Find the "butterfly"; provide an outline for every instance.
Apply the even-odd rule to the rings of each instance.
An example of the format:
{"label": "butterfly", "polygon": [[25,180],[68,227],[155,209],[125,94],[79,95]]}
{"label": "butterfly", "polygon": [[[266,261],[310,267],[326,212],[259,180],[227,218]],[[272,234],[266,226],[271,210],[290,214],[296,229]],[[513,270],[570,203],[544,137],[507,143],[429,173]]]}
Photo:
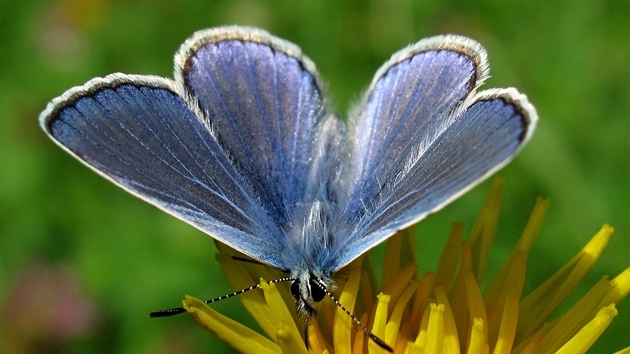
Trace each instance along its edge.
{"label": "butterfly", "polygon": [[288,273],[298,312],[307,319],[316,313],[315,304],[325,297],[337,271],[398,231],[417,222],[440,209],[475,186],[511,161],[533,134],[538,114],[525,96],[514,88],[477,90],[488,76],[487,54],[483,47],[471,39],[453,35],[426,38],[394,54],[377,72],[366,93],[352,111],[347,122],[332,112],[325,96],[324,85],[312,61],[295,45],[256,28],[226,26],[195,32],[175,54],[174,80],[155,76],[112,74],[73,88],[51,101],[39,117],[42,128],[55,143],[106,179],[255,260]]}

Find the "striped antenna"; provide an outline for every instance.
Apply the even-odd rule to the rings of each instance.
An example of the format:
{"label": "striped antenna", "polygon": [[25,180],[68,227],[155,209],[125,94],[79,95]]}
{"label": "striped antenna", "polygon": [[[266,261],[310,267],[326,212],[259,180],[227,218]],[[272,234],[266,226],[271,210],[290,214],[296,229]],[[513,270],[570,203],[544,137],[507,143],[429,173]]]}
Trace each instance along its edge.
{"label": "striped antenna", "polygon": [[[367,336],[371,339],[378,345],[389,352],[393,352],[393,349],[381,339],[370,331],[363,323],[346,308],[344,307],[332,293],[327,290],[325,286],[318,281],[313,282],[341,309],[351,318],[353,322],[361,328]],[[176,315],[187,311],[182,307],[156,311],[149,314],[149,318],[166,317]],[[222,296],[212,299],[204,301],[207,304],[213,303],[222,300],[256,289],[260,288],[260,284],[256,284],[256,285]],[[287,277],[285,278],[281,278],[270,281],[269,283],[277,283],[291,281],[295,281],[296,279]],[[305,337],[306,345],[308,348],[308,334],[307,330],[308,326],[308,317],[305,321],[306,324],[305,329]]]}
{"label": "striped antenna", "polygon": [[356,324],[364,331],[364,333],[378,345],[384,349],[388,351],[393,353],[393,349],[381,339],[370,331],[362,322],[340,303],[334,295],[327,290],[325,286],[318,281],[313,282],[318,285],[320,289],[324,291],[326,295],[332,299],[336,305],[346,313],[352,320]]}
{"label": "striped antenna", "polygon": [[[151,312],[149,315],[150,318],[165,317],[171,316],[186,312],[186,310],[182,307],[175,308]],[[260,283],[255,285],[226,295],[225,295],[212,299],[204,301],[207,304],[213,303],[222,300],[256,289],[260,288]],[[281,278],[270,281],[269,283],[276,283],[290,281],[294,281],[294,278]]]}

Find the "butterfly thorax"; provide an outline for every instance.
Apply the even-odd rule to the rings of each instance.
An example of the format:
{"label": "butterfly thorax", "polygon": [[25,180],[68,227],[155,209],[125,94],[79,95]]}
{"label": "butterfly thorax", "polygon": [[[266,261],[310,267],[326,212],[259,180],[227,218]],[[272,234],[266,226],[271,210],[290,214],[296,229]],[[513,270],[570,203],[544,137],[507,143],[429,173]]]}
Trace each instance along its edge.
{"label": "butterfly thorax", "polygon": [[308,318],[316,314],[316,303],[321,302],[326,295],[326,291],[331,289],[334,283],[331,275],[336,269],[336,253],[343,248],[341,244],[342,238],[336,236],[341,232],[339,220],[342,214],[336,209],[336,204],[320,194],[319,198],[307,203],[300,203],[294,207],[289,219],[290,221],[284,228],[286,240],[284,259],[294,281],[291,285],[291,292],[296,301],[297,313],[303,317]]}
{"label": "butterfly thorax", "polygon": [[301,279],[305,281],[309,274],[318,276],[323,275],[328,276],[337,269],[338,253],[344,249],[346,237],[339,236],[349,234],[342,219],[344,213],[340,211],[335,203],[325,198],[317,198],[309,203],[300,203],[293,208],[289,221],[283,228],[286,242],[285,246],[284,263],[289,271]]}

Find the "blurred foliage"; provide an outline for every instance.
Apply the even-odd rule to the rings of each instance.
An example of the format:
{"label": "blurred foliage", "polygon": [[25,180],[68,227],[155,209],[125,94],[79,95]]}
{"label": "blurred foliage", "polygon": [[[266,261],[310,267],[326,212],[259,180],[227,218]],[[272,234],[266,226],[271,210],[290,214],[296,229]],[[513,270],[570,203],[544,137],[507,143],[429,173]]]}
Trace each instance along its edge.
{"label": "blurred foliage", "polygon": [[[8,295],[19,281],[17,275],[32,264],[62,266],[77,274],[76,286],[98,306],[99,319],[91,330],[57,347],[57,352],[98,353],[196,353],[224,351],[223,344],[202,330],[186,316],[147,320],[147,312],[178,305],[186,292],[200,297],[215,297],[231,291],[213,256],[216,250],[211,238],[125,193],[80,164],[50,142],[38,126],[37,115],[53,97],[96,76],[117,72],[172,76],[172,56],[180,44],[196,30],[224,24],[254,25],[298,44],[315,63],[327,83],[338,112],[345,113],[367,85],[376,69],[395,51],[424,37],[449,32],[473,37],[488,49],[492,76],[484,88],[514,86],[525,92],[540,114],[540,125],[533,139],[520,156],[500,174],[507,179],[506,201],[491,267],[501,263],[519,235],[537,196],[550,197],[553,203],[530,260],[528,284],[530,289],[565,263],[606,222],[617,228],[611,244],[572,300],[582,295],[603,275],[617,276],[630,262],[630,1],[479,1],[473,2],[388,0],[358,1],[303,0],[260,1],[72,0],[0,1],[0,309],[15,306]],[[469,230],[489,184],[485,183],[441,212],[420,224],[418,242],[422,272],[433,268],[452,220],[466,221]],[[629,345],[626,329],[630,328],[630,303],[627,299],[618,306],[619,315],[591,352],[612,352]],[[235,298],[217,303],[215,308],[237,319],[248,316]]]}

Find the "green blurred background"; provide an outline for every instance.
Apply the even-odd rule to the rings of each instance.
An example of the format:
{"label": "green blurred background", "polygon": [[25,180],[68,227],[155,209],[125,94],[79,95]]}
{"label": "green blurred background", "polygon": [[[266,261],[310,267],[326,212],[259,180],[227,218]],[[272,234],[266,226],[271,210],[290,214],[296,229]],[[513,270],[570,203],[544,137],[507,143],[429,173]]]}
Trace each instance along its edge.
{"label": "green blurred background", "polygon": [[[37,343],[39,352],[106,353],[196,353],[225,351],[224,345],[185,316],[148,320],[147,312],[177,306],[185,293],[205,298],[215,297],[231,291],[214,258],[215,248],[211,238],[125,193],[80,164],[49,141],[38,126],[37,117],[49,100],[93,77],[118,72],[172,76],[172,58],[179,45],[196,30],[226,24],[255,25],[298,44],[318,66],[338,112],[345,113],[371,79],[376,69],[395,51],[426,36],[447,33],[463,34],[479,41],[488,49],[492,76],[484,88],[515,86],[528,95],[540,115],[539,129],[523,153],[500,174],[507,179],[506,198],[490,269],[502,263],[520,234],[537,196],[550,197],[552,204],[531,257],[526,292],[566,263],[605,222],[617,228],[610,245],[570,301],[574,301],[604,275],[615,276],[630,265],[630,1],[479,1],[475,2],[386,0],[360,1],[110,1],[106,0],[0,1],[0,7],[0,314],[4,329],[12,330],[2,340],[17,348],[22,342]],[[417,240],[422,272],[433,269],[452,220],[465,221],[469,231],[490,184],[485,183],[441,212],[420,224]],[[620,313],[591,352],[613,352],[629,345],[630,303],[627,299],[618,306]],[[237,299],[220,302],[213,306],[231,317],[249,319]]]}

